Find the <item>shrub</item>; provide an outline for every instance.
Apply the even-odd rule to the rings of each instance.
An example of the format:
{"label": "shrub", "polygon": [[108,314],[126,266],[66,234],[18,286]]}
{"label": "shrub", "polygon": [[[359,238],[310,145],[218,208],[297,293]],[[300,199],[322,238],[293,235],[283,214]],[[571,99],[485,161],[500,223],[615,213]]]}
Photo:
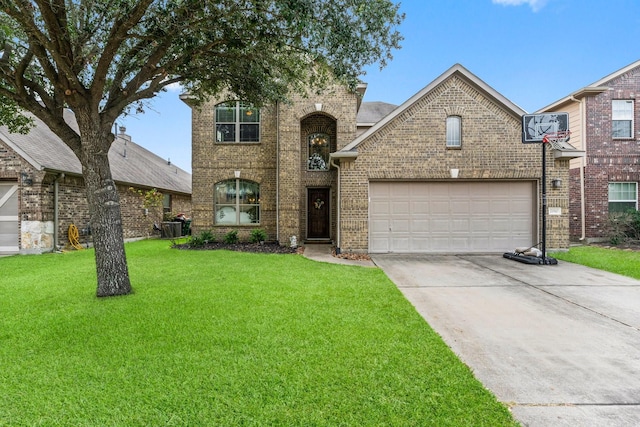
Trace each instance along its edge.
{"label": "shrub", "polygon": [[611,213],[608,218],[607,227],[607,235],[611,244],[616,245],[640,240],[640,212],[631,208],[625,212],[621,212]]}
{"label": "shrub", "polygon": [[234,244],[239,242],[238,231],[236,230],[232,230],[230,231],[224,235],[223,242],[227,244]]}
{"label": "shrub", "polygon": [[251,231],[250,236],[250,242],[253,243],[258,243],[266,241],[267,237],[265,230],[261,229],[255,229]]}
{"label": "shrub", "polygon": [[189,241],[191,245],[195,247],[199,247],[203,246],[208,243],[216,241],[215,240],[215,238],[212,232],[207,230],[202,232],[197,236],[191,236]]}

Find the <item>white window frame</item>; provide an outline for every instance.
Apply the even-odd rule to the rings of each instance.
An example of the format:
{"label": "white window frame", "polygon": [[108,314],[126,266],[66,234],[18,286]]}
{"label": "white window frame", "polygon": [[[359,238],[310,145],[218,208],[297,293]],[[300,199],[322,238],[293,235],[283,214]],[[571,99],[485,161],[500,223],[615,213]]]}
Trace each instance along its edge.
{"label": "white window frame", "polygon": [[453,115],[446,118],[446,148],[461,148],[462,138],[462,116]]}
{"label": "white window frame", "polygon": [[[221,144],[246,143],[260,143],[261,124],[260,109],[254,107],[247,103],[240,101],[228,101],[217,104],[214,109],[214,124],[215,142]],[[233,108],[234,114],[234,121],[228,121],[218,120],[218,112],[219,108]],[[257,126],[257,139],[243,139],[243,126]],[[233,140],[223,140],[222,133],[219,129],[219,125],[232,127],[234,132],[234,136]],[[245,121],[241,119],[249,112],[256,117],[255,121]]]}
{"label": "white window frame", "polygon": [[612,100],[612,135],[613,139],[632,139],[634,134],[634,114],[635,108],[633,100],[621,99],[619,100]]}
{"label": "white window frame", "polygon": [[[244,179],[237,178],[219,181],[214,186],[214,225],[236,226],[249,225],[254,226],[260,224],[260,184],[256,182]],[[218,198],[218,185],[226,185],[235,182],[235,186],[231,190],[235,196],[232,202],[225,203],[226,201],[221,202]],[[252,201],[250,196],[246,203],[242,203],[244,196],[242,193],[241,182],[253,184],[257,185],[257,195],[255,193]],[[251,211],[255,217],[255,221],[251,219]]]}
{"label": "white window frame", "polygon": [[[633,207],[629,206],[628,208],[637,210],[638,206],[638,187],[637,182],[609,182],[608,187],[608,209],[610,213],[617,212],[623,212],[627,209],[619,210],[611,210],[611,203],[620,203],[629,204],[633,203]],[[619,194],[631,196],[626,198],[622,197],[617,197]],[[617,188],[613,191],[614,187],[623,187],[621,188]]]}

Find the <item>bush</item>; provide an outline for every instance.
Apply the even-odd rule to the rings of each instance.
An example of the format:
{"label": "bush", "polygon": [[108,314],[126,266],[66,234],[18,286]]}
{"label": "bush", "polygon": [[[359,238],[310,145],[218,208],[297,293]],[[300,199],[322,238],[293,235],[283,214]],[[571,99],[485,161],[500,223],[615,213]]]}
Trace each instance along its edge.
{"label": "bush", "polygon": [[607,235],[611,244],[615,245],[632,242],[640,241],[640,212],[633,209],[623,212],[611,213],[608,218],[607,229]]}
{"label": "bush", "polygon": [[197,236],[191,236],[189,242],[192,246],[196,247],[200,247],[206,245],[204,244],[210,243],[215,241],[215,237],[211,231],[203,231]]}
{"label": "bush", "polygon": [[255,229],[251,231],[250,238],[250,242],[253,243],[258,243],[266,241],[267,237],[265,230],[261,229]]}
{"label": "bush", "polygon": [[236,230],[232,230],[230,231],[224,235],[223,242],[227,244],[234,244],[239,242],[238,231]]}

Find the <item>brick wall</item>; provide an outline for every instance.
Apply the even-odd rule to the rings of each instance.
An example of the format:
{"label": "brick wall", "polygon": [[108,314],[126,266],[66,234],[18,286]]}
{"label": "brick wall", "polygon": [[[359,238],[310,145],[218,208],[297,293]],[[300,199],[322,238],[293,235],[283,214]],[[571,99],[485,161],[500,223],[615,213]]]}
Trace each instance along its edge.
{"label": "brick wall", "polygon": [[[66,174],[63,178],[56,174],[36,170],[9,147],[0,141],[0,180],[14,181],[18,183],[19,220],[17,225],[19,238],[18,246],[22,253],[39,253],[52,250],[54,245],[54,204],[55,182],[58,178],[58,234],[59,244],[63,246],[68,245],[68,230],[71,223],[77,226],[81,233],[80,239],[83,244],[91,239],[84,233],[88,228],[89,214],[82,177]],[[142,196],[131,190],[129,186],[118,185],[123,225],[123,235],[125,239],[141,238],[153,235],[153,223],[162,221],[162,208],[152,209],[145,215]],[[178,194],[173,194],[173,206],[191,216],[190,196]]]}
{"label": "brick wall", "polygon": [[[364,140],[357,148],[358,158],[353,162],[344,162],[341,166],[341,246],[344,251],[362,252],[368,249],[368,185],[370,180],[450,180],[450,168],[459,168],[459,180],[541,180],[541,146],[537,144],[521,144],[521,121],[463,79],[454,75],[425,95],[384,127]],[[547,248],[568,248],[568,202],[567,198],[568,160],[555,160],[550,151],[547,157],[548,189],[552,178],[561,178],[564,187],[554,192],[548,191],[549,207],[562,207],[562,215],[551,218],[547,223]],[[447,116],[453,114],[462,116],[462,147],[458,149],[447,149],[445,145],[445,121]]]}
{"label": "brick wall", "polygon": [[[268,106],[261,109],[260,143],[215,143],[215,123],[214,110],[216,104],[235,99],[227,94],[212,98],[200,108],[192,109],[193,218],[192,227],[195,234],[211,229],[218,237],[232,229],[239,230],[241,236],[248,236],[251,230],[259,227],[266,231],[269,239],[288,245],[293,235],[301,242],[306,236],[306,190],[311,187],[335,187],[336,171],[321,172],[305,170],[308,152],[306,138],[309,133],[321,130],[331,135],[334,150],[349,143],[355,136],[356,95],[339,86],[330,88],[322,95],[293,96],[290,102]],[[234,171],[240,171],[240,178],[260,183],[260,225],[218,226],[214,224],[214,187],[217,182],[235,178]],[[277,196],[279,196],[279,227],[276,223]],[[333,219],[335,228],[335,203],[332,199]]]}
{"label": "brick wall", "polygon": [[[640,182],[640,150],[638,146],[640,139],[640,114],[639,110],[640,78],[640,68],[636,68],[615,78],[603,85],[609,87],[606,91],[586,98],[585,102],[586,114],[585,135],[587,159],[584,170],[585,218],[585,237],[589,240],[601,240],[606,238],[608,215],[608,182]],[[634,100],[634,136],[628,139],[612,139],[612,100]],[[579,176],[579,168],[572,174],[571,237],[576,240],[582,233]]]}

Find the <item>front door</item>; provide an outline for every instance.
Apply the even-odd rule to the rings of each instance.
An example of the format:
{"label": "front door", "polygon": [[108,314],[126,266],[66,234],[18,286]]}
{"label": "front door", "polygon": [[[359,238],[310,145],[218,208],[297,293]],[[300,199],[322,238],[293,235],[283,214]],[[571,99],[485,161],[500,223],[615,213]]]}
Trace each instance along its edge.
{"label": "front door", "polygon": [[307,239],[330,239],[330,188],[308,188],[307,229]]}
{"label": "front door", "polygon": [[0,183],[0,253],[18,253],[18,247],[18,185],[13,183]]}

